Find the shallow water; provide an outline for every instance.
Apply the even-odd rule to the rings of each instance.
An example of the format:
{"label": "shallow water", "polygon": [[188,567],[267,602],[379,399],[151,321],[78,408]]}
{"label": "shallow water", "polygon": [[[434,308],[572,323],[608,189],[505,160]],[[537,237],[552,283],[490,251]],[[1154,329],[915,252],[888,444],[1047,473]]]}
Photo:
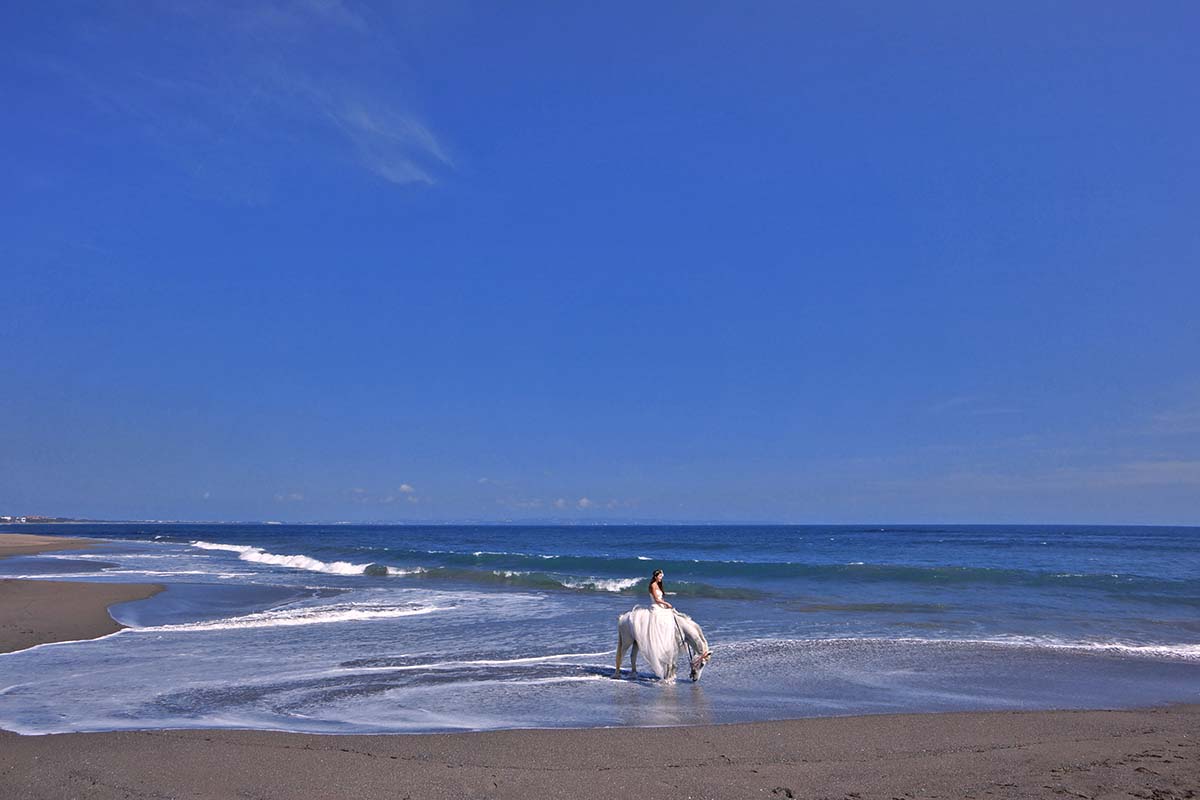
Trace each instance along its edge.
{"label": "shallow water", "polygon": [[[131,728],[234,727],[333,732],[417,731],[517,727],[690,724],[833,714],[980,709],[1117,707],[1200,700],[1200,529],[1052,528],[582,527],[142,526],[72,527],[69,533],[110,539],[98,549],[0,560],[2,576],[162,582],[168,591],[112,610],[131,630],[90,642],[50,645],[0,657],[0,727],[30,733]],[[612,680],[616,616],[641,600],[652,568],[663,567],[670,599],[703,625],[714,653],[700,683],[665,684],[652,678]]]}

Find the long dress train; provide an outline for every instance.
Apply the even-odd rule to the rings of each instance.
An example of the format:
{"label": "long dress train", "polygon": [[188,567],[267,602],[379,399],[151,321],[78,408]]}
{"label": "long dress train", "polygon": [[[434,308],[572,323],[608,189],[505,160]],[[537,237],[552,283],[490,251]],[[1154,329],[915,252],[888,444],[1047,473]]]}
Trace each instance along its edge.
{"label": "long dress train", "polygon": [[648,608],[639,606],[632,609],[631,618],[634,637],[638,647],[639,660],[643,660],[659,678],[666,678],[673,675],[679,652],[681,634],[673,612],[656,604]]}

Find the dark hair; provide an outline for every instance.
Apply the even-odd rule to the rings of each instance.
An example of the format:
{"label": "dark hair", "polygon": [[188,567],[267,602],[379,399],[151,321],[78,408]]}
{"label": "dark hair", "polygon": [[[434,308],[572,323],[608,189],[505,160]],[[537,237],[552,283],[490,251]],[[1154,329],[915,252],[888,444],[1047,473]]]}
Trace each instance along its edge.
{"label": "dark hair", "polygon": [[650,585],[652,588],[656,582],[661,586],[663,571],[662,569],[655,569],[652,574]]}

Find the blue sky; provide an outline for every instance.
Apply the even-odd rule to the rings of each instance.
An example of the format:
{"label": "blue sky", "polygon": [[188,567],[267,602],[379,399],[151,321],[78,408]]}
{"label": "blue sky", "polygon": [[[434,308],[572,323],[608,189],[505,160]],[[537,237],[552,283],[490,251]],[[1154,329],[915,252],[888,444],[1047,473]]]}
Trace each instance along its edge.
{"label": "blue sky", "polygon": [[834,4],[492,4],[251,1],[227,4],[13,3],[0,12],[1,176],[0,511],[114,518],[337,520],[570,519],[1200,523],[1200,81],[1200,14],[1192,3]]}

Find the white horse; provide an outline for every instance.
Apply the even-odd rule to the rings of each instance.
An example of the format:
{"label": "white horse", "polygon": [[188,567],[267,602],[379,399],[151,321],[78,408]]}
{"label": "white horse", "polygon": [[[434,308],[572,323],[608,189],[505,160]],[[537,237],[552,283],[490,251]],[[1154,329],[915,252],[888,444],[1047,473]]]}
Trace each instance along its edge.
{"label": "white horse", "polygon": [[[688,616],[672,609],[678,634],[674,639],[675,649],[671,656],[667,675],[663,676],[664,680],[674,682],[676,678],[677,663],[680,652],[686,647],[690,655],[690,677],[693,682],[698,681],[704,668],[711,658],[712,653],[700,626]],[[631,648],[631,667],[632,675],[637,676],[637,658],[639,649],[632,616],[639,613],[652,613],[648,608],[636,607],[618,617],[618,642],[614,678],[619,678],[621,664],[626,650]]]}

